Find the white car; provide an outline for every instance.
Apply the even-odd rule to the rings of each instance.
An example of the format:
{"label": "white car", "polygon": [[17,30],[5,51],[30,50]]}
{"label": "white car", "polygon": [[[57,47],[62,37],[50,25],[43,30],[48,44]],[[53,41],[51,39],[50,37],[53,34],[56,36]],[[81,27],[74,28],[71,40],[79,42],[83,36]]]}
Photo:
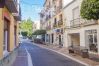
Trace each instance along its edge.
{"label": "white car", "polygon": [[19,44],[23,43],[22,42],[22,37],[20,37],[19,40]]}
{"label": "white car", "polygon": [[23,42],[22,41],[23,36],[21,35],[19,35],[19,44]]}

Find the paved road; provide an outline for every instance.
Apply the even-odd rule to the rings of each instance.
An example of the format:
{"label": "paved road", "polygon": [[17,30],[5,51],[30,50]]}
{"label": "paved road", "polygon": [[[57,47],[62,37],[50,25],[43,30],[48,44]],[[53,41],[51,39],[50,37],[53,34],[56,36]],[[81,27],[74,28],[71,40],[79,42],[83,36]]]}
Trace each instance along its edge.
{"label": "paved road", "polygon": [[26,48],[30,54],[32,58],[32,60],[33,66],[85,66],[72,60],[63,56],[52,51],[41,48],[32,44],[33,43],[23,42],[24,43],[20,46]]}

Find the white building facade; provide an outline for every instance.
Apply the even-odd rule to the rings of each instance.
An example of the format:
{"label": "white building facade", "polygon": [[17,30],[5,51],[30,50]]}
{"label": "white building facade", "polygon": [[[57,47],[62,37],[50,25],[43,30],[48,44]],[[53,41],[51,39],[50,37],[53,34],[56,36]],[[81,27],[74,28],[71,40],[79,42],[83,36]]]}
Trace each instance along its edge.
{"label": "white building facade", "polygon": [[89,49],[89,53],[90,52],[94,53],[99,54],[99,21],[92,20],[88,20],[82,19],[80,15],[80,11],[82,0],[74,0],[72,1],[64,7],[63,12],[64,10],[64,15],[65,25],[66,23],[65,27],[64,42],[64,46],[67,47],[74,45],[72,46],[78,46],[85,47]]}

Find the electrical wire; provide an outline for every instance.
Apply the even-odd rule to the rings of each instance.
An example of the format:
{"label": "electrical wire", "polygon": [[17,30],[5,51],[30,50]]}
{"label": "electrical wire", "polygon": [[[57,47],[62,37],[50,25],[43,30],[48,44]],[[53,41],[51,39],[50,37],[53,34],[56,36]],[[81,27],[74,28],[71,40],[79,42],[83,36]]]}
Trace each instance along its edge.
{"label": "electrical wire", "polygon": [[37,6],[41,4],[34,4],[28,3],[24,1],[21,0],[20,2],[21,4],[25,4],[31,6],[33,5],[34,7],[34,5]]}

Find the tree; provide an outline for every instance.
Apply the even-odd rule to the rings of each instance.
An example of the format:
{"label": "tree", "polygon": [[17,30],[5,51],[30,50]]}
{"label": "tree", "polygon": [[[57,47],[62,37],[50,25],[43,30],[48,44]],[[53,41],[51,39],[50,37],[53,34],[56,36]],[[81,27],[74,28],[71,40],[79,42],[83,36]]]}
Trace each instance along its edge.
{"label": "tree", "polygon": [[23,20],[20,25],[20,29],[23,31],[27,32],[28,33],[27,36],[31,36],[33,32],[33,21],[30,19],[26,19],[28,20]]}
{"label": "tree", "polygon": [[46,34],[46,30],[37,30],[32,34],[35,35],[42,35]]}
{"label": "tree", "polygon": [[26,32],[21,32],[22,36],[27,36],[28,33]]}
{"label": "tree", "polygon": [[81,3],[81,8],[80,13],[82,18],[89,20],[94,19],[94,20],[98,20],[99,18],[99,0],[83,0],[82,5]]}
{"label": "tree", "polygon": [[45,38],[46,30],[36,30],[33,34],[34,38],[35,38],[39,35],[43,36],[41,37],[42,39],[40,40],[45,41]]}

